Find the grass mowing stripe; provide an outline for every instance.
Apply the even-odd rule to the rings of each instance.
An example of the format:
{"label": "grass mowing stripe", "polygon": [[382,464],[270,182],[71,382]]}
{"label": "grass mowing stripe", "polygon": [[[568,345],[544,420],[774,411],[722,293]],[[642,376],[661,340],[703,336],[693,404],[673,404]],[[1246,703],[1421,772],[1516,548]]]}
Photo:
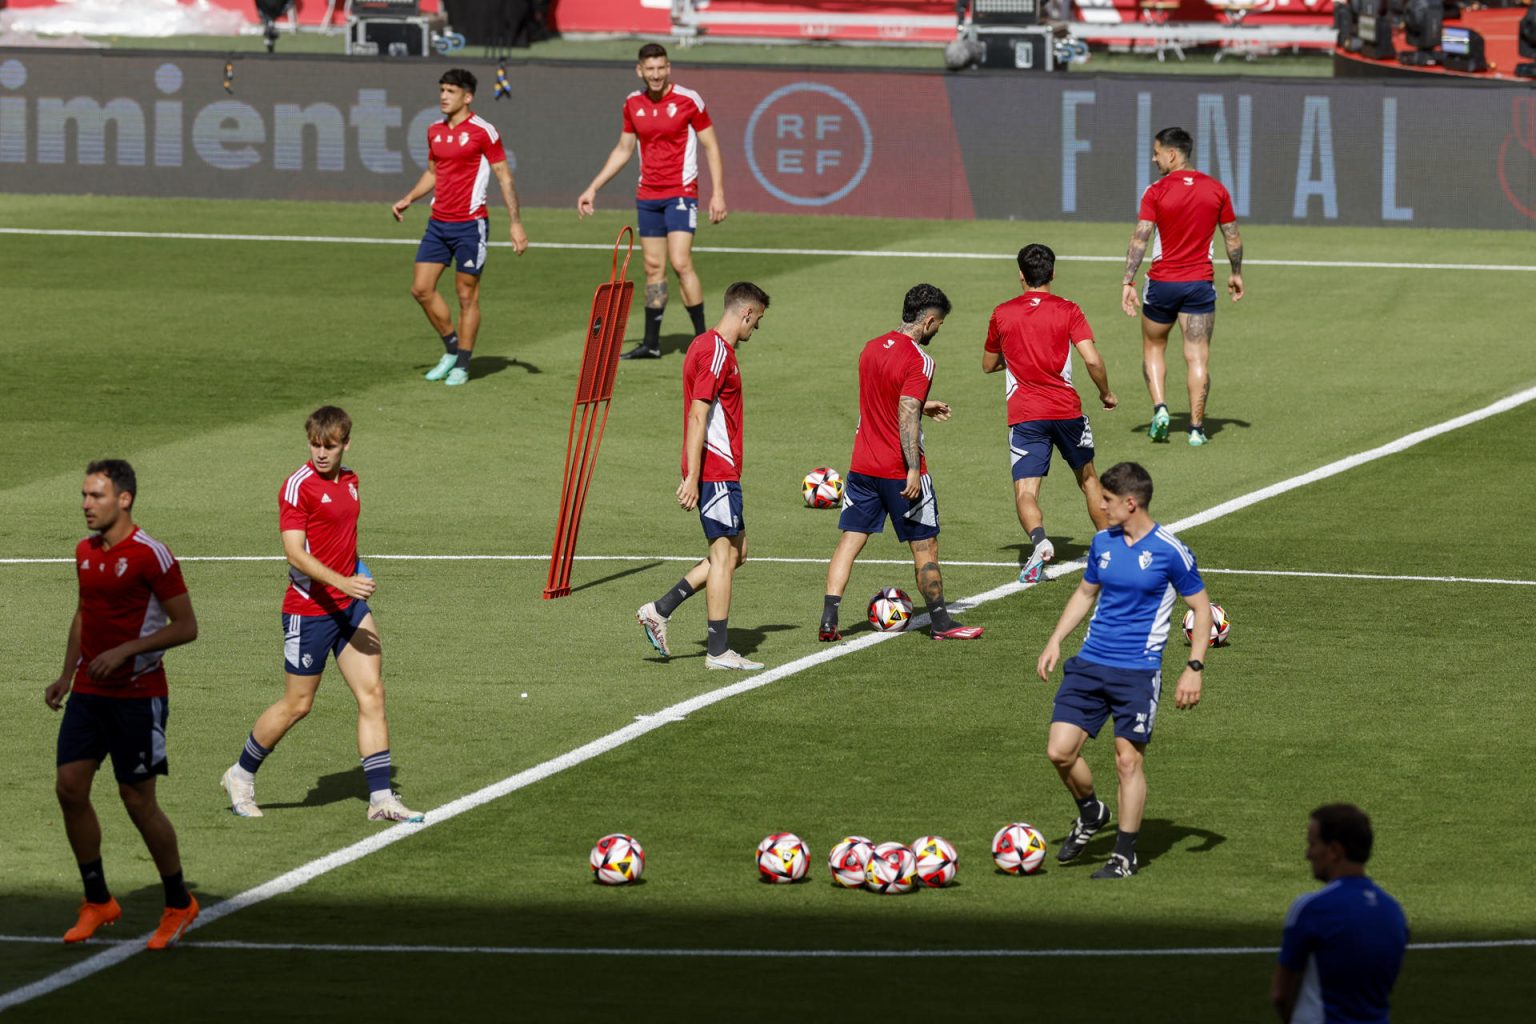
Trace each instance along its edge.
{"label": "grass mowing stripe", "polygon": [[[874,633],[766,670],[727,686],[708,691],[644,717],[571,751],[494,783],[427,812],[427,821],[419,824],[400,824],[310,862],[204,910],[193,929],[295,889],[320,876],[473,809],[613,750],[698,710],[897,637],[900,633]],[[1536,388],[1529,388],[1483,407],[1387,443],[1238,497],[1166,526],[1173,532],[1207,523],[1258,503],[1396,453],[1433,438],[1536,400]],[[141,943],[112,947],[33,983],[0,994],[0,1011],[58,990],[123,961],[145,948]],[[951,604],[956,611],[968,609],[1024,590],[1027,586],[1014,581]],[[1081,559],[1053,566],[1046,575],[1053,579],[1081,568]],[[927,615],[912,619],[913,627],[921,627]]]}

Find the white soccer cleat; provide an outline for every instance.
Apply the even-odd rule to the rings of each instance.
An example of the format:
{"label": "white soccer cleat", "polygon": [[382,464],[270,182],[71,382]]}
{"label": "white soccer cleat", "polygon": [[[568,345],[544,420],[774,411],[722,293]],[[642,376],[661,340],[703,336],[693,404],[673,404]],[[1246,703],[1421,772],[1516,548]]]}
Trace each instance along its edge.
{"label": "white soccer cleat", "polygon": [[733,650],[728,650],[718,656],[709,655],[706,659],[706,667],[710,669],[754,671],[764,668],[764,664],[749,660]]}
{"label": "white soccer cleat", "polygon": [[371,799],[367,815],[368,821],[386,821],[419,823],[424,821],[425,813],[411,810],[402,803],[398,794],[392,792],[385,798],[376,802]]}
{"label": "white soccer cleat", "polygon": [[1032,584],[1040,582],[1044,577],[1044,569],[1046,564],[1054,559],[1054,547],[1050,539],[1045,539],[1035,546],[1029,559],[1020,574],[1019,583]]}
{"label": "white soccer cleat", "polygon": [[655,605],[653,601],[638,609],[635,616],[643,628],[647,639],[659,654],[664,658],[670,658],[670,653],[666,632],[667,620],[658,613]]}
{"label": "white soccer cleat", "polygon": [[446,377],[451,370],[455,368],[457,360],[457,353],[444,354],[435,366],[424,375],[425,380],[434,382],[439,381]]}
{"label": "white soccer cleat", "polygon": [[242,779],[237,776],[238,765],[232,765],[222,776],[220,783],[228,795],[232,814],[243,817],[263,817],[263,812],[255,802],[254,782]]}

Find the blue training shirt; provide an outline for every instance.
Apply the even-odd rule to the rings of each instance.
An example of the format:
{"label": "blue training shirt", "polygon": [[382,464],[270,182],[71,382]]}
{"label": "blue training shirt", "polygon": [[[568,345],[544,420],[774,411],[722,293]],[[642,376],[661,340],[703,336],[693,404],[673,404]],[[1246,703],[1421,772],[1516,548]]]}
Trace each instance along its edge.
{"label": "blue training shirt", "polygon": [[1160,669],[1170,626],[1170,618],[1176,595],[1189,596],[1205,589],[1192,552],[1167,529],[1154,522],[1153,529],[1133,545],[1127,545],[1123,527],[1116,526],[1097,533],[1091,543],[1083,579],[1102,588],[1079,655],[1089,661],[1107,666],[1131,669]]}
{"label": "blue training shirt", "polygon": [[1290,1024],[1388,1024],[1390,994],[1401,967],[1409,936],[1406,918],[1398,902],[1366,876],[1351,876],[1334,880],[1319,891],[1301,896],[1290,907],[1284,928],[1279,964],[1304,976]]}

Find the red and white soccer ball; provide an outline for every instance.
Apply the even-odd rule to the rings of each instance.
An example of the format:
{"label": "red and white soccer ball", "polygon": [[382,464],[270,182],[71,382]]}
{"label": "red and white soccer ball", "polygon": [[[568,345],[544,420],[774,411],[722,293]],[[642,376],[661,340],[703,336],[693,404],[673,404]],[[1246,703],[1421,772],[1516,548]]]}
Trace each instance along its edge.
{"label": "red and white soccer ball", "polygon": [[817,467],[804,477],[802,489],[803,498],[806,506],[811,508],[826,509],[834,508],[841,504],[843,493],[843,481],[837,470],[827,467]]}
{"label": "red and white soccer ball", "polygon": [[868,619],[875,628],[883,632],[905,631],[913,613],[913,605],[907,594],[896,587],[887,587],[880,590],[871,600],[868,607]]}
{"label": "red and white soccer ball", "polygon": [[1005,826],[995,835],[992,846],[993,859],[999,868],[1006,873],[1014,875],[1027,875],[1035,873],[1043,862],[1047,852],[1047,844],[1042,834],[1030,824],[1016,821]]}
{"label": "red and white soccer ball", "polygon": [[916,885],[916,857],[911,849],[899,843],[887,842],[875,847],[866,869],[865,887],[871,891],[883,894],[900,894],[912,891]]}
{"label": "red and white soccer ball", "polygon": [[910,845],[915,857],[916,875],[921,884],[931,887],[945,887],[955,879],[958,855],[955,847],[942,836],[924,835]]}
{"label": "red and white soccer ball", "polygon": [[[1231,623],[1221,605],[1211,604],[1212,624],[1210,643],[1214,646],[1224,646],[1229,642],[1231,630]],[[1182,624],[1182,629],[1187,641],[1192,641],[1195,614],[1192,608],[1185,612]]]}
{"label": "red and white soccer ball", "polygon": [[624,834],[609,834],[598,840],[591,852],[589,860],[595,880],[603,885],[623,885],[638,881],[642,876],[645,864],[645,853],[640,843],[634,837]]}
{"label": "red and white soccer ball", "polygon": [[759,843],[757,853],[757,865],[760,880],[775,884],[786,884],[796,882],[806,877],[811,854],[808,846],[800,837],[790,832],[770,834]]}
{"label": "red and white soccer ball", "polygon": [[847,836],[834,846],[829,856],[829,869],[836,885],[845,888],[860,888],[865,884],[866,870],[874,849],[873,841],[861,836]]}

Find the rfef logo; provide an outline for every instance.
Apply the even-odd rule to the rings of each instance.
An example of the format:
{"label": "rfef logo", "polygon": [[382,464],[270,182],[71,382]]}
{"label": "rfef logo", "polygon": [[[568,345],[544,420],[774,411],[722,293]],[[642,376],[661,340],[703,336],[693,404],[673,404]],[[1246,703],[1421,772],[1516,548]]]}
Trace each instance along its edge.
{"label": "rfef logo", "polygon": [[862,183],[872,160],[875,141],[866,116],[855,101],[842,91],[822,83],[799,82],[776,89],[757,104],[747,123],[744,142],[747,163],[757,181],[769,193],[783,202],[798,206],[827,206],[847,196]]}

